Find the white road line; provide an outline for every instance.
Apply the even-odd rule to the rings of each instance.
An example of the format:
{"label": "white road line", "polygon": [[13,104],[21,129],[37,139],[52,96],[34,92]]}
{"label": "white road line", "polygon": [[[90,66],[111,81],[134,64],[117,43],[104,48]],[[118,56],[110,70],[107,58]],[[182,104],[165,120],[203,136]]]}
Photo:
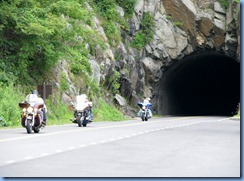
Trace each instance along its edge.
{"label": "white road line", "polygon": [[60,150],[55,150],[56,153],[61,153],[63,151],[59,149]]}
{"label": "white road line", "polygon": [[43,157],[44,156],[48,156],[50,154],[46,153],[42,153],[39,155]]}
{"label": "white road line", "polygon": [[89,144],[90,146],[98,144],[95,142],[93,142]]}
{"label": "white road line", "polygon": [[81,145],[78,147],[87,147],[87,145],[85,144]]}
{"label": "white road line", "polygon": [[26,160],[33,159],[33,157],[31,156],[27,156],[23,158]]}
{"label": "white road line", "polygon": [[74,147],[68,147],[68,150],[74,150],[76,148]]}
{"label": "white road line", "polygon": [[16,162],[13,160],[8,160],[10,161],[6,161],[5,164],[11,164]]}
{"label": "white road line", "polygon": [[117,137],[117,140],[124,139],[124,137],[120,136],[122,137]]}

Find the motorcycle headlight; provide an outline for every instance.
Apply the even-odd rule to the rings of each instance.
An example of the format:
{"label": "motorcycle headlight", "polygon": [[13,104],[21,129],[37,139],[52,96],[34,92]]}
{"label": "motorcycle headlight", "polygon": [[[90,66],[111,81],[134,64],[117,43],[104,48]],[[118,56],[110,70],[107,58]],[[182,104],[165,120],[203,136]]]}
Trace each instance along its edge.
{"label": "motorcycle headlight", "polygon": [[34,112],[37,112],[39,110],[36,108],[34,108]]}
{"label": "motorcycle headlight", "polygon": [[23,112],[26,112],[27,109],[25,108],[23,108]]}
{"label": "motorcycle headlight", "polygon": [[33,108],[32,107],[28,107],[27,110],[27,112],[31,113],[32,111],[33,113]]}
{"label": "motorcycle headlight", "polygon": [[147,107],[143,106],[142,105],[142,109],[145,109]]}

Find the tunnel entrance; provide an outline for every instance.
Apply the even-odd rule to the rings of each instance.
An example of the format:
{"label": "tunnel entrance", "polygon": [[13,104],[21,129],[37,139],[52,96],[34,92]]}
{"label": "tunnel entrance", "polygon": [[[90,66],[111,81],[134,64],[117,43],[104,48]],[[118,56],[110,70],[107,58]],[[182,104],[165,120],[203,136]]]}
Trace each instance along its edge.
{"label": "tunnel entrance", "polygon": [[184,59],[176,61],[164,71],[163,75],[160,81],[158,105],[158,113],[164,115],[221,115],[225,116],[233,114],[235,112],[237,105],[240,101],[240,63],[222,54],[215,52],[207,52],[203,53],[198,53],[184,58]]}

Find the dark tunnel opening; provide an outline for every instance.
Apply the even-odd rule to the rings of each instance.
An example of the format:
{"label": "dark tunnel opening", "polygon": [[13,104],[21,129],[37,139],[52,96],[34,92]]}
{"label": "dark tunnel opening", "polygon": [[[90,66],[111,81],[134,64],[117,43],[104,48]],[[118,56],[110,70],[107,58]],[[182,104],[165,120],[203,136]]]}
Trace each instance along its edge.
{"label": "dark tunnel opening", "polygon": [[200,53],[189,56],[181,60],[176,61],[166,69],[160,82],[160,87],[158,103],[158,113],[164,115],[219,115],[223,116],[232,115],[236,110],[237,106],[240,101],[240,63],[224,55],[214,52],[207,52],[203,53]]}

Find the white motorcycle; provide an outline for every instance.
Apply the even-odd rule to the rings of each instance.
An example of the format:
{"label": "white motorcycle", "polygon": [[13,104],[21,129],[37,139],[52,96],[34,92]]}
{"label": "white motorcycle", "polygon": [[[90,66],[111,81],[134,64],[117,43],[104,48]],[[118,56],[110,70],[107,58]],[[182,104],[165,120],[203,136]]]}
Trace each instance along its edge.
{"label": "white motorcycle", "polygon": [[152,104],[150,103],[137,103],[137,105],[141,108],[139,112],[138,113],[139,116],[141,117],[142,121],[148,121],[148,119],[152,117],[152,114],[151,109],[150,109]]}

